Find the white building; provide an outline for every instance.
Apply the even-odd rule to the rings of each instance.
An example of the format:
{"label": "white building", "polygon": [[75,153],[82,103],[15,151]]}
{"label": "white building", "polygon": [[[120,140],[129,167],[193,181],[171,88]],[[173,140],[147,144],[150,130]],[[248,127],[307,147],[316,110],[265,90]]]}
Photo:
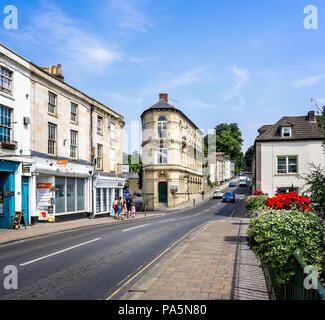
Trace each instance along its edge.
{"label": "white building", "polygon": [[311,111],[307,116],[293,117],[284,117],[273,125],[266,125],[259,129],[259,135],[255,142],[253,164],[253,191],[260,190],[272,196],[278,191],[286,193],[291,190],[301,194],[305,182],[299,177],[310,172],[310,164],[320,165],[325,165],[325,159],[322,146],[323,139],[318,128],[315,112]]}
{"label": "white building", "polygon": [[29,64],[21,57],[4,46],[0,46],[0,229],[10,228],[15,211],[19,211],[24,210],[26,223],[28,223],[29,178],[23,176],[23,171],[27,170],[30,163],[30,77]]}
{"label": "white building", "polygon": [[24,210],[25,222],[30,225],[39,221],[56,221],[80,217],[106,215],[110,213],[115,196],[122,196],[125,180],[122,176],[122,147],[124,120],[123,116],[65,82],[61,70],[61,65],[46,68],[42,68],[27,60],[0,44],[0,229],[10,228],[15,211]]}

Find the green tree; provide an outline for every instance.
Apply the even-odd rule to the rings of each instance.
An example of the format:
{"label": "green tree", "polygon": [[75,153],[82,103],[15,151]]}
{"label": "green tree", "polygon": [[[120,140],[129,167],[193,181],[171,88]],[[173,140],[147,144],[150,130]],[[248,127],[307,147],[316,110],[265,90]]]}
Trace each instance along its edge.
{"label": "green tree", "polygon": [[[216,126],[215,131],[215,136],[210,134],[204,137],[204,152],[206,157],[209,152],[216,150],[218,152],[223,152],[231,157],[229,158],[236,163],[236,174],[243,168],[245,168],[245,162],[244,155],[242,151],[242,147],[243,141],[242,134],[239,128],[237,123],[225,124],[227,123],[223,123]],[[214,138],[216,143],[214,145]],[[210,144],[212,140],[213,145]]]}
{"label": "green tree", "polygon": [[142,166],[142,160],[140,155],[138,151],[135,151],[131,154],[123,153],[124,164],[128,164],[131,173],[138,173],[140,169]]}
{"label": "green tree", "polygon": [[250,146],[252,147],[249,147],[245,154],[245,162],[246,170],[250,172],[252,171],[252,163],[254,150],[254,146]]}

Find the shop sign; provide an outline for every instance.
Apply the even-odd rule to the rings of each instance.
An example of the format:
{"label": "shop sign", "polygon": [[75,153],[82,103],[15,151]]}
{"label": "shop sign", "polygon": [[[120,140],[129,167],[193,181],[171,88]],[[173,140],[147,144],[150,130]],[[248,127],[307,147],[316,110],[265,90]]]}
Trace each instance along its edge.
{"label": "shop sign", "polygon": [[58,166],[67,166],[68,165],[68,161],[66,160],[57,160],[57,162],[56,162]]}

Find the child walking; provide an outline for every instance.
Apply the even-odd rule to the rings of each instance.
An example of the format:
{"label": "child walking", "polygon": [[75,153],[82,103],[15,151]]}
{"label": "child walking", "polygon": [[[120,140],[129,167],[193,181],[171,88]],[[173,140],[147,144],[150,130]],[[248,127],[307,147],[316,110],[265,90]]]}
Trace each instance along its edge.
{"label": "child walking", "polygon": [[131,206],[131,210],[132,218],[135,218],[136,208],[135,204],[132,200]]}

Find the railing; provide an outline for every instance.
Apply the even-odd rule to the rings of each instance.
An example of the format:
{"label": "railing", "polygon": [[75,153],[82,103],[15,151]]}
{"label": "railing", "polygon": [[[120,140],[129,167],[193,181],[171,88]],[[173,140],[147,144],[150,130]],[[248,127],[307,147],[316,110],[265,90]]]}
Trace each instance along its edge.
{"label": "railing", "polygon": [[299,254],[295,252],[294,254],[295,262],[295,274],[288,284],[284,286],[280,286],[275,283],[275,274],[274,269],[269,266],[263,266],[264,268],[267,281],[272,301],[273,300],[325,300],[325,289],[317,278],[315,282],[317,289],[306,289],[304,285],[304,281],[308,274],[304,274],[304,270],[307,265]]}

